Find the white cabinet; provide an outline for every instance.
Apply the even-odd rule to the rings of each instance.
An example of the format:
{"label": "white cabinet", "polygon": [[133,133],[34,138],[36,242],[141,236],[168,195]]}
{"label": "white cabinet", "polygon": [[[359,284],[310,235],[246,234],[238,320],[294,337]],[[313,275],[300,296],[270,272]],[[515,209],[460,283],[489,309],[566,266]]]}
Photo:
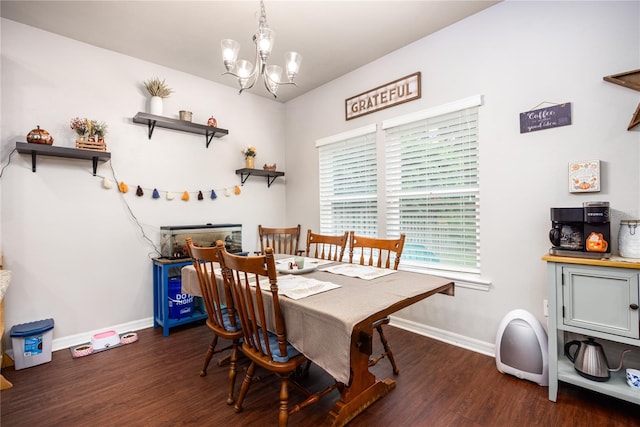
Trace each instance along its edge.
{"label": "white cabinet", "polygon": [[[639,289],[640,263],[619,262],[607,260],[595,260],[550,256],[542,257],[548,263],[549,331],[549,399],[556,402],[559,380],[632,402],[640,405],[640,393],[627,385],[624,369],[611,373],[611,379],[606,382],[593,381],[579,375],[575,370],[572,363],[563,353],[567,334],[572,333],[594,338],[604,346],[617,346],[616,350],[623,348],[630,348],[640,351],[640,330]],[[610,367],[617,367],[618,358],[609,360]]]}

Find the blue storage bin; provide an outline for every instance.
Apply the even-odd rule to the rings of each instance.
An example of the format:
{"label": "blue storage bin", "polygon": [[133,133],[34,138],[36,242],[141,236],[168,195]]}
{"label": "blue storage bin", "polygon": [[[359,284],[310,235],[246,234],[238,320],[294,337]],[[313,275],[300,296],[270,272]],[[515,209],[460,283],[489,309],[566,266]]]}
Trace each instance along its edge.
{"label": "blue storage bin", "polygon": [[26,368],[45,363],[50,362],[52,357],[52,334],[54,326],[53,318],[33,322],[15,325],[10,329],[10,335],[12,339],[15,367],[16,370]]}
{"label": "blue storage bin", "polygon": [[181,319],[192,315],[194,308],[194,297],[190,294],[182,293],[181,277],[170,277],[168,283],[168,296],[169,318],[176,319]]}

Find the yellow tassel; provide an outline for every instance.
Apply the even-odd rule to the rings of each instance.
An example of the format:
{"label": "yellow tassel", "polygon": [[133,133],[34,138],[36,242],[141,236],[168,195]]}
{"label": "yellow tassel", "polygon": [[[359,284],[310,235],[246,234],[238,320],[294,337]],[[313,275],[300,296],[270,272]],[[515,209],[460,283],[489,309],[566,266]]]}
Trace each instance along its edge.
{"label": "yellow tassel", "polygon": [[124,181],[121,181],[119,185],[119,188],[120,192],[125,193],[127,193],[129,189],[127,185],[127,184],[124,183]]}
{"label": "yellow tassel", "polygon": [[241,192],[241,190],[239,186],[237,185],[236,184],[234,191],[235,195],[239,195]]}
{"label": "yellow tassel", "polygon": [[189,199],[189,193],[185,190],[181,198],[184,201],[188,201]]}

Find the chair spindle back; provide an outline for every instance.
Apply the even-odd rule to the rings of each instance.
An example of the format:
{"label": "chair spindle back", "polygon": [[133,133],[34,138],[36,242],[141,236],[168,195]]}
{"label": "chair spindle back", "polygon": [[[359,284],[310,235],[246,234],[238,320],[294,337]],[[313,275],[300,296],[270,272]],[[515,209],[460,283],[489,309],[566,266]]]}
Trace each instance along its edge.
{"label": "chair spindle back", "polygon": [[208,317],[209,322],[222,330],[227,330],[225,326],[224,317],[228,317],[227,321],[230,323],[234,330],[238,330],[241,326],[236,323],[235,309],[230,287],[227,282],[223,282],[223,286],[219,288],[215,274],[215,269],[219,268],[220,259],[219,255],[219,251],[217,247],[199,247],[194,245],[191,238],[187,236],[186,241],[189,254],[192,259],[199,281],[201,293]]}
{"label": "chair spindle back", "polygon": [[301,229],[300,223],[295,227],[273,228],[262,227],[260,224],[258,227],[261,249],[261,254],[265,254],[265,250],[268,246],[273,249],[273,253],[282,254],[299,255],[299,244]]}
{"label": "chair spindle back", "polygon": [[309,229],[307,233],[306,250],[306,256],[326,260],[337,261],[341,262],[343,258],[345,250],[348,240],[349,232],[345,231],[343,235],[336,236],[332,235],[326,235],[314,233]]}
{"label": "chair spindle back", "polygon": [[[273,325],[273,329],[277,336],[279,354],[275,354],[276,359],[280,357],[286,358],[287,354],[286,329],[278,298],[277,275],[273,250],[269,247],[265,248],[265,254],[257,256],[239,256],[228,253],[225,249],[223,242],[218,241],[217,246],[220,252],[221,262],[223,266],[223,273],[230,284],[240,317],[244,336],[243,348],[249,347],[253,352],[258,353],[266,360],[272,360],[274,356],[270,347],[267,327],[262,325]],[[267,299],[271,300],[272,311],[267,309]]]}
{"label": "chair spindle back", "polygon": [[[375,266],[379,268],[392,268],[397,271],[405,241],[405,235],[403,232],[398,239],[384,239],[362,236],[356,236],[352,230],[350,236],[349,262],[353,263],[354,254],[359,256],[359,264],[364,265]],[[391,267],[391,260],[393,257],[393,267]]]}

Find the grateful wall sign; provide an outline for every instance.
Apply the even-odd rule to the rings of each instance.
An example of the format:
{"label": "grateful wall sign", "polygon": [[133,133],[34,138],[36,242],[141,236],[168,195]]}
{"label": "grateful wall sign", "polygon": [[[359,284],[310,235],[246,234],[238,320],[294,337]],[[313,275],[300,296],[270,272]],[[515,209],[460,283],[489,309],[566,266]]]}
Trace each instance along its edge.
{"label": "grateful wall sign", "polygon": [[354,96],[345,100],[345,119],[349,120],[387,108],[420,98],[421,96],[421,73],[417,72],[412,74],[370,90]]}
{"label": "grateful wall sign", "polygon": [[565,103],[521,113],[520,114],[520,133],[525,133],[547,129],[568,125],[571,125],[571,103]]}

